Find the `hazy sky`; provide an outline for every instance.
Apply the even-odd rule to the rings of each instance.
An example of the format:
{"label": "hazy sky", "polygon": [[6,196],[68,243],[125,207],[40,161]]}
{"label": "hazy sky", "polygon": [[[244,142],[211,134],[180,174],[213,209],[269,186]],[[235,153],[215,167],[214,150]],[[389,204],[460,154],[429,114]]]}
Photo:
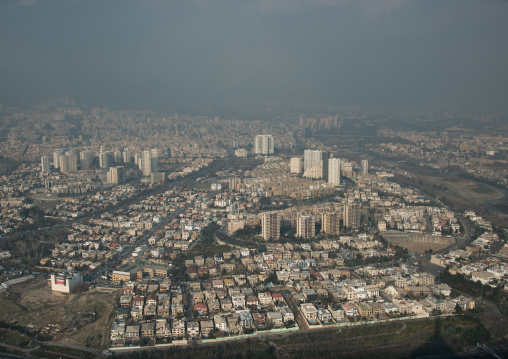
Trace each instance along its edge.
{"label": "hazy sky", "polygon": [[500,0],[162,0],[0,0],[0,102],[5,105],[26,103],[34,100],[63,95],[75,98],[81,103],[112,106],[163,109],[184,108],[191,105],[221,107],[236,106],[255,107],[281,103],[357,105],[443,110],[474,111],[488,113],[508,112],[508,1]]}

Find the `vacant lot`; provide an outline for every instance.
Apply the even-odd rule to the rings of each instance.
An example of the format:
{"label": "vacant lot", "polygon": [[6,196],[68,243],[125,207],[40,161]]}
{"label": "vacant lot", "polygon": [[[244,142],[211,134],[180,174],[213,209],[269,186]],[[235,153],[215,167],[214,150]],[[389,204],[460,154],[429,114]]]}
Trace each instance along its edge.
{"label": "vacant lot", "polygon": [[407,248],[410,253],[421,254],[428,250],[435,252],[454,244],[456,239],[442,236],[436,236],[397,232],[393,233],[388,232],[383,234],[383,237],[392,245],[398,245],[404,248]]}
{"label": "vacant lot", "polygon": [[7,323],[15,323],[21,327],[34,326],[34,333],[40,340],[53,340],[66,342],[98,348],[104,348],[107,343],[112,315],[116,305],[117,295],[110,293],[104,293],[92,290],[82,294],[56,295],[52,293],[45,280],[41,280],[22,287],[16,288],[10,293],[0,298],[0,321]]}

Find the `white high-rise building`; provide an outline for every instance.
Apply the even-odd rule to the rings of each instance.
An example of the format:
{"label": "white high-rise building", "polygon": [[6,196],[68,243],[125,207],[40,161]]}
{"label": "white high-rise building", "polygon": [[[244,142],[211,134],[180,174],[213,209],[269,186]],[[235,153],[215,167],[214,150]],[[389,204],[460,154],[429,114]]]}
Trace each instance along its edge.
{"label": "white high-rise building", "polygon": [[60,156],[65,152],[61,149],[55,149],[53,152],[53,166],[55,169],[59,169],[60,167]]}
{"label": "white high-rise building", "polygon": [[361,174],[365,175],[368,174],[368,160],[362,160],[361,163],[361,168],[360,166],[361,172]]}
{"label": "white high-rise building", "polygon": [[324,151],[316,150],[304,150],[304,177],[317,178],[322,178],[326,180],[328,177],[328,163],[329,153]]}
{"label": "white high-rise building", "polygon": [[46,173],[50,171],[50,157],[48,156],[42,156],[41,159],[41,171],[42,173]]}
{"label": "white high-rise building", "polygon": [[143,174],[144,176],[148,176],[152,173],[157,173],[159,168],[158,163],[158,153],[157,149],[153,149],[149,150],[145,150],[143,153],[142,162],[142,168]]}
{"label": "white high-rise building", "polygon": [[338,158],[331,158],[330,160],[329,158],[328,175],[328,183],[333,185],[335,186],[339,186],[341,182],[341,160]]}
{"label": "white high-rise building", "polygon": [[273,136],[271,135],[257,135],[255,138],[254,142],[255,152],[256,155],[273,155],[274,153],[274,145]]}
{"label": "white high-rise building", "polygon": [[274,212],[266,212],[262,214],[262,235],[265,240],[273,239],[277,241],[280,237],[280,216],[278,212],[272,211]]}
{"label": "white high-rise building", "polygon": [[302,173],[303,166],[302,163],[302,159],[300,158],[295,157],[290,159],[290,172],[293,173],[298,174]]}
{"label": "white high-rise building", "polygon": [[142,163],[142,168],[143,176],[149,176],[152,171],[151,162],[151,152],[150,150],[146,150],[143,152]]}
{"label": "white high-rise building", "polygon": [[297,237],[308,238],[314,237],[315,235],[315,222],[313,216],[299,216],[297,222]]}

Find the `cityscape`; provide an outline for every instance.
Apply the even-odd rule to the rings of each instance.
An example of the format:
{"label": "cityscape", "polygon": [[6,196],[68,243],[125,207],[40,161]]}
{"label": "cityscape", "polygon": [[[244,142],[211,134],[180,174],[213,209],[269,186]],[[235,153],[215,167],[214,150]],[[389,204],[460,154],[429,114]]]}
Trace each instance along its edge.
{"label": "cityscape", "polygon": [[[337,333],[350,328],[369,328],[373,337],[398,332],[401,337],[393,339],[394,352],[402,357],[446,352],[441,342],[433,342],[433,348],[406,343],[437,320],[472,330],[467,336],[456,331],[453,352],[477,352],[476,341],[504,350],[508,247],[505,209],[507,138],[497,126],[499,119],[460,114],[441,119],[434,114],[391,114],[400,129],[393,131],[389,120],[383,124],[367,111],[345,112],[335,115],[293,115],[270,122],[201,116],[197,117],[79,107],[69,98],[57,98],[29,109],[2,108],[1,259],[2,270],[1,305],[10,309],[2,314],[5,342],[14,335],[19,346],[6,343],[3,348],[19,353],[43,355],[42,343],[62,345],[89,356],[134,355],[150,350],[184,350],[198,351],[226,344],[245,349],[245,340],[260,346],[249,355],[299,355],[284,344],[300,333]],[[368,355],[370,350],[382,350],[382,340],[351,347],[351,339],[325,344],[347,356]],[[432,129],[447,122],[455,123],[462,116],[476,127]],[[315,350],[311,343],[302,343],[301,357]],[[415,129],[419,121],[425,123],[426,131]],[[419,328],[417,333],[404,329],[411,325]]]}
{"label": "cityscape", "polygon": [[508,358],[508,1],[502,0],[213,0],[0,0],[0,358],[81,359],[111,358],[128,359],[419,359]]}

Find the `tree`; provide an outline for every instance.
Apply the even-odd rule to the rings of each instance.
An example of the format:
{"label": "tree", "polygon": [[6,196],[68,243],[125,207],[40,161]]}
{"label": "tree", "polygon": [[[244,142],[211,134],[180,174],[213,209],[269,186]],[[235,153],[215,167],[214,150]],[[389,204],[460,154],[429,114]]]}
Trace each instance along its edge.
{"label": "tree", "polygon": [[459,304],[458,302],[455,307],[455,313],[457,314],[461,314],[463,313],[463,309],[462,308]]}

